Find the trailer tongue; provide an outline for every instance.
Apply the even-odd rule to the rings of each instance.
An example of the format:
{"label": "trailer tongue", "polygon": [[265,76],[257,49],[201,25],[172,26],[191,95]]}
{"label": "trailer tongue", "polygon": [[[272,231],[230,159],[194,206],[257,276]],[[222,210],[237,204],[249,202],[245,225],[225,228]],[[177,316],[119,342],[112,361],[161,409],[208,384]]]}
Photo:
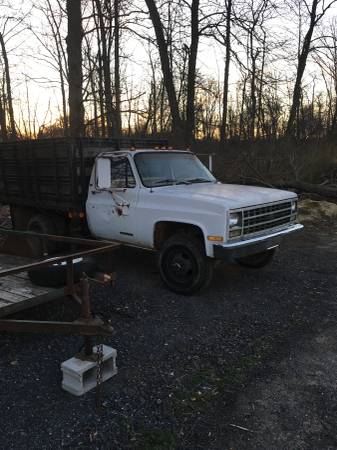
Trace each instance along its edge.
{"label": "trailer tongue", "polygon": [[[84,373],[97,367],[98,371],[103,373],[106,379],[116,374],[116,351],[100,344],[94,347],[93,337],[111,336],[113,329],[111,324],[92,314],[90,302],[89,287],[89,278],[83,273],[79,283],[75,283],[73,263],[76,259],[90,255],[109,254],[119,247],[117,243],[48,235],[43,235],[0,228],[0,234],[21,239],[36,239],[69,243],[86,248],[51,257],[50,256],[37,260],[32,260],[31,258],[0,254],[0,332],[19,333],[50,333],[66,335],[76,335],[84,337],[83,351],[61,366],[64,373],[63,387],[76,395],[80,395],[93,387],[92,381],[87,382]],[[63,298],[65,295],[81,304],[81,316],[73,322],[7,319],[3,317],[14,312],[26,310],[26,309],[49,301]],[[66,262],[67,282],[63,289],[43,289],[32,286],[26,275],[27,271],[50,266],[62,262]],[[115,278],[111,268],[109,273],[99,279],[91,279],[91,281],[102,283],[102,279],[113,283]],[[78,371],[78,366],[82,366],[81,371],[81,375]],[[73,358],[77,361],[74,369]]]}

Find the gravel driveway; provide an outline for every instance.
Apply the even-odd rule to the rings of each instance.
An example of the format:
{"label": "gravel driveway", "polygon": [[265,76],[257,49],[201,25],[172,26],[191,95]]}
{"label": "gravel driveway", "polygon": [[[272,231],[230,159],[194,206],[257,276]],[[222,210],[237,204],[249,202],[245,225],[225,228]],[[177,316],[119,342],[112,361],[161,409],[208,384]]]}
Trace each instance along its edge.
{"label": "gravel driveway", "polygon": [[[272,265],[262,270],[254,271],[224,264],[218,268],[211,288],[202,294],[187,298],[170,293],[161,284],[153,255],[129,249],[115,255],[120,267],[117,288],[91,287],[94,309],[112,320],[116,334],[103,342],[118,349],[119,374],[104,385],[102,413],[95,412],[95,393],[91,392],[78,399],[61,390],[60,362],[74,355],[81,345],[80,338],[33,335],[0,335],[0,449],[48,449],[69,448],[166,450],[173,449],[218,449],[337,449],[337,297],[337,239],[330,229],[320,233],[311,228],[286,240]],[[68,300],[48,304],[15,317],[58,320],[75,318],[78,313],[76,305]]]}

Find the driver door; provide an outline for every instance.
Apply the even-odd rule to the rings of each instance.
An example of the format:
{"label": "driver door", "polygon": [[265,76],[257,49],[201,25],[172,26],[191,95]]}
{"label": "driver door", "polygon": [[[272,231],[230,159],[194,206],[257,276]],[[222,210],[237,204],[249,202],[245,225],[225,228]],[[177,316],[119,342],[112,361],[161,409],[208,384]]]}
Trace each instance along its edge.
{"label": "driver door", "polygon": [[111,189],[97,190],[94,201],[90,206],[95,209],[95,225],[96,235],[103,238],[117,240],[130,243],[134,242],[136,215],[136,207],[138,199],[139,188],[138,188],[129,159],[125,156],[113,156],[111,159]]}

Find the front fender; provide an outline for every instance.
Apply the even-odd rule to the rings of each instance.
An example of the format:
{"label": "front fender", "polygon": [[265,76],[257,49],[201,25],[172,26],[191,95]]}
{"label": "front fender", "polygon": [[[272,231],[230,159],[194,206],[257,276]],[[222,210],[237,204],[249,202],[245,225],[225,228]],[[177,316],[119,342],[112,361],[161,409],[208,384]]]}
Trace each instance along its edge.
{"label": "front fender", "polygon": [[[214,245],[213,247],[214,242],[209,241],[207,238],[211,233],[207,228],[206,224],[200,221],[181,219],[169,217],[162,217],[155,222],[153,228],[153,238],[155,235],[155,231],[158,224],[162,222],[171,223],[180,223],[197,227],[201,230],[205,247],[206,255],[209,257],[214,257]],[[153,240],[154,242],[154,237]]]}

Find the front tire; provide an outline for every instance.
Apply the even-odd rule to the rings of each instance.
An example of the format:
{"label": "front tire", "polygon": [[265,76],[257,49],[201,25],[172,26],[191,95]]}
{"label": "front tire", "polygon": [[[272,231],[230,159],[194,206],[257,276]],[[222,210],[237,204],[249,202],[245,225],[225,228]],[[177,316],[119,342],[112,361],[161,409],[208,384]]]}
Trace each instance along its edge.
{"label": "front tire", "polygon": [[265,266],[271,262],[273,258],[276,251],[275,247],[272,249],[268,250],[258,254],[246,256],[247,257],[239,258],[236,260],[238,264],[244,267],[253,268],[261,268]]}
{"label": "front tire", "polygon": [[212,278],[213,272],[213,265],[211,260],[207,256],[203,244],[200,239],[192,235],[185,233],[177,233],[168,239],[164,244],[161,250],[159,258],[159,266],[161,278],[171,291],[179,294],[188,295],[208,286]]}

